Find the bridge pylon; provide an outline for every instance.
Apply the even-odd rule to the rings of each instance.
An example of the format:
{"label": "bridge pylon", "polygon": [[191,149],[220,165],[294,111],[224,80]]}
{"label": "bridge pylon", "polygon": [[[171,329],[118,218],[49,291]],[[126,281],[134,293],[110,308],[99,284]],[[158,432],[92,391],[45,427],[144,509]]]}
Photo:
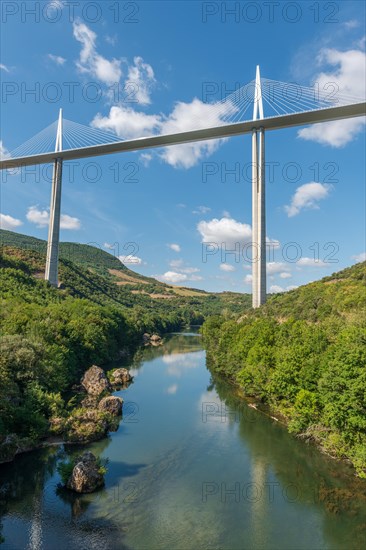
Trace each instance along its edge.
{"label": "bridge pylon", "polygon": [[[45,279],[53,286],[58,287],[58,268],[59,246],[60,221],[61,213],[61,200],[62,178],[62,158],[55,158],[54,163],[51,196],[49,225],[47,251],[45,274]],[[62,152],[62,109],[60,109],[57,130],[55,152]]]}
{"label": "bridge pylon", "polygon": [[[262,126],[259,130],[253,127],[252,134],[252,252],[252,307],[257,308],[264,304],[266,300],[266,224],[265,201],[265,131]],[[259,119],[263,119],[263,103],[261,87],[260,70],[257,65],[256,74],[256,78],[253,115],[253,120],[258,120],[258,112],[259,114]]]}

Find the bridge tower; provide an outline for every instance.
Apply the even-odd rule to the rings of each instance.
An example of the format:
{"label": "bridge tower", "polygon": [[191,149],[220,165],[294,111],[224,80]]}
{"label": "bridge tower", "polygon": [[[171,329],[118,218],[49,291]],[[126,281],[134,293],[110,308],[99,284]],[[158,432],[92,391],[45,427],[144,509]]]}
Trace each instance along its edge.
{"label": "bridge tower", "polygon": [[[48,238],[46,263],[45,278],[51,285],[57,287],[58,285],[58,267],[59,245],[60,220],[61,212],[61,198],[62,176],[62,158],[56,158],[54,162],[52,184],[49,227]],[[57,130],[55,152],[59,152],[62,151],[62,109],[60,109]]]}
{"label": "bridge tower", "polygon": [[[255,308],[259,307],[266,302],[266,227],[265,204],[265,132],[263,127],[252,129],[252,248],[253,252],[252,263],[252,307]],[[263,103],[261,86],[260,69],[257,65],[256,74],[253,115],[253,121],[263,119]]]}

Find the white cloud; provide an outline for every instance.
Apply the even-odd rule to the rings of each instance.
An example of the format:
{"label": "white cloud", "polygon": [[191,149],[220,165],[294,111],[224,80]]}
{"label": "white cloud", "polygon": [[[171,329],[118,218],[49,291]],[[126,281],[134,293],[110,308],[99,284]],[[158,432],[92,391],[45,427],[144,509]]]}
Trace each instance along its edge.
{"label": "white cloud", "polygon": [[106,84],[112,84],[118,82],[122,76],[121,61],[116,59],[108,60],[96,52],[96,41],[97,35],[79,19],[73,23],[73,32],[74,38],[82,44],[82,48],[80,52],[79,60],[76,64],[80,72],[88,74]]}
{"label": "white cloud", "polygon": [[174,271],[168,271],[161,275],[157,276],[157,278],[167,283],[171,284],[175,284],[190,281],[198,281],[202,280],[202,276],[192,274],[192,270],[193,272],[200,271],[196,268],[186,268],[179,271],[180,272]]}
{"label": "white cloud", "polygon": [[215,218],[209,221],[200,221],[196,227],[201,235],[203,243],[217,243],[218,245],[225,244],[227,249],[234,247],[237,242],[243,244],[251,241],[251,226],[247,224],[241,223],[231,218],[223,218],[219,219]]}
{"label": "white cloud", "polygon": [[140,153],[139,159],[143,166],[147,167],[150,163],[153,157],[153,155],[149,153],[142,153],[141,155]]}
{"label": "white cloud", "polygon": [[286,290],[289,291],[293,290],[299,287],[296,285],[290,285],[286,287]]}
{"label": "white cloud", "polygon": [[121,263],[130,265],[132,264],[136,265],[140,265],[143,263],[141,258],[138,257],[133,255],[120,255],[122,256],[118,256],[118,258],[121,262]]}
{"label": "white cloud", "polygon": [[200,206],[196,208],[197,209],[191,212],[194,214],[205,214],[211,211],[211,208],[206,206]]}
{"label": "white cloud", "polygon": [[103,248],[110,249],[114,249],[114,245],[113,245],[109,243],[105,242],[103,246],[105,247]]}
{"label": "white cloud", "polygon": [[320,260],[315,260],[314,258],[306,257],[301,257],[296,263],[297,266],[304,267],[326,267],[327,265],[324,261]]}
{"label": "white cloud", "polygon": [[66,61],[66,59],[60,56],[55,55],[51,54],[48,54],[48,58],[52,61],[56,63],[57,65],[61,65],[62,66]]}
{"label": "white cloud", "polygon": [[246,275],[244,279],[244,283],[248,285],[252,284],[252,276],[253,275],[250,274]]}
{"label": "white cloud", "polygon": [[166,393],[171,395],[175,395],[177,391],[178,387],[178,385],[177,384],[173,384],[166,389]]}
{"label": "white cloud", "polygon": [[278,274],[276,273],[286,272],[290,271],[290,268],[286,263],[282,262],[268,262],[267,265],[267,274],[269,275]]}
{"label": "white cloud", "polygon": [[285,272],[281,272],[279,276],[281,277],[279,278],[285,279],[290,278],[292,277],[291,273]]}
{"label": "white cloud", "polygon": [[287,213],[288,217],[292,217],[298,215],[302,209],[319,209],[318,202],[328,197],[331,187],[330,185],[318,183],[319,182],[311,182],[302,185],[296,189],[296,193],[292,196],[290,205],[286,205],[284,208]]}
{"label": "white cloud", "polygon": [[352,29],[357,28],[360,24],[361,23],[357,20],[353,19],[345,22],[344,25],[346,28],[347,29]]}
{"label": "white cloud", "polygon": [[[223,122],[222,117],[228,114],[227,105],[219,103],[213,104],[204,103],[195,97],[191,103],[177,102],[173,110],[167,118],[161,122],[161,134],[171,134],[183,132],[195,129],[205,128],[209,126],[220,126]],[[211,140],[172,146],[165,148],[161,157],[166,163],[176,168],[182,168],[186,169],[190,168],[196,164],[203,158],[208,156],[214,152],[224,140]],[[235,112],[234,105],[231,112]]]}
{"label": "white cloud", "polygon": [[[26,217],[29,222],[34,223],[40,228],[45,227],[49,225],[49,210],[40,210],[35,206],[31,206],[27,212]],[[75,230],[80,229],[81,225],[80,221],[77,217],[72,217],[66,214],[61,214],[60,221],[60,229]]]}
{"label": "white cloud", "polygon": [[5,147],[2,140],[0,140],[0,159],[3,160],[10,158],[10,154],[8,150]]}
{"label": "white cloud", "polygon": [[134,59],[134,64],[128,67],[128,78],[126,85],[128,88],[129,82],[132,84],[132,90],[133,100],[143,105],[146,105],[151,103],[150,95],[151,89],[155,83],[154,71],[151,66],[140,57],[136,56]]}
{"label": "white cloud", "polygon": [[181,250],[181,249],[180,245],[175,243],[172,243],[167,245],[170,249],[176,252],[180,252]]}
{"label": "white cloud", "polygon": [[[331,65],[334,69],[328,72],[322,72],[315,76],[314,80],[319,87],[319,90],[330,93],[332,90],[328,84],[334,85],[339,92],[334,95],[335,101],[339,100],[341,95],[347,95],[362,99],[365,97],[366,67],[366,57],[364,52],[359,50],[352,50],[342,51],[326,48],[321,50],[317,60],[319,64]],[[365,124],[365,118],[353,118],[348,119],[317,124],[298,130],[298,136],[306,140],[311,140],[319,143],[336,147],[342,147],[354,139],[359,132],[361,132]]]}
{"label": "white cloud", "polygon": [[10,72],[9,68],[4,64],[0,64],[0,69],[5,71],[6,72]]}
{"label": "white cloud", "polygon": [[220,269],[223,271],[227,272],[231,272],[235,271],[235,267],[233,265],[226,263],[221,263],[220,265]]}
{"label": "white cloud", "polygon": [[6,214],[0,213],[0,227],[1,229],[12,230],[22,225],[24,223],[22,221],[11,216]]}
{"label": "white cloud", "polygon": [[180,283],[187,280],[188,278],[186,274],[176,272],[172,271],[167,271],[162,276],[161,274],[160,279],[168,283],[174,283],[172,284]]}
{"label": "white cloud", "polygon": [[354,254],[351,258],[355,260],[357,262],[362,262],[366,261],[366,252],[362,252],[362,253],[355,255]]}
{"label": "white cloud", "polygon": [[171,260],[169,263],[170,267],[172,267],[174,269],[180,268],[183,264],[183,260],[182,259],[179,259],[175,260]]}
{"label": "white cloud", "polygon": [[286,290],[282,287],[278,285],[271,285],[269,291],[271,293],[280,293],[285,291]]}
{"label": "white cloud", "polygon": [[73,230],[80,229],[81,225],[79,219],[75,217],[72,217],[66,214],[61,214],[60,223],[60,228],[62,229],[66,229]]}
{"label": "white cloud", "polygon": [[144,137],[152,135],[160,126],[160,115],[148,115],[142,112],[134,111],[132,108],[123,106],[112,106],[110,110],[109,115],[104,117],[98,113],[93,120],[91,124],[92,126],[100,129],[113,131],[120,137],[124,139],[132,139],[140,137]]}
{"label": "white cloud", "polygon": [[[182,273],[185,273],[190,274],[199,272],[200,270],[199,268],[191,267],[187,267],[183,268],[183,267],[176,270]],[[198,280],[200,279],[195,279]]]}

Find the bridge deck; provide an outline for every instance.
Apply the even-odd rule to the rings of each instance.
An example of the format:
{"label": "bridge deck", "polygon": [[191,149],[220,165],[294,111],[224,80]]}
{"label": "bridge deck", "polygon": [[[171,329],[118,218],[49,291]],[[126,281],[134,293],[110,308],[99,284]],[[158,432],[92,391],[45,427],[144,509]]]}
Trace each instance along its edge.
{"label": "bridge deck", "polygon": [[0,160],[0,170],[46,163],[51,163],[57,158],[61,158],[65,161],[130,151],[175,145],[206,140],[223,138],[250,133],[253,128],[269,130],[312,124],[362,116],[366,114],[366,102],[334,107],[266,118],[259,120],[235,123],[204,129],[193,130],[175,134],[151,136],[76,149],[71,149],[59,152],[44,153],[26,157]]}

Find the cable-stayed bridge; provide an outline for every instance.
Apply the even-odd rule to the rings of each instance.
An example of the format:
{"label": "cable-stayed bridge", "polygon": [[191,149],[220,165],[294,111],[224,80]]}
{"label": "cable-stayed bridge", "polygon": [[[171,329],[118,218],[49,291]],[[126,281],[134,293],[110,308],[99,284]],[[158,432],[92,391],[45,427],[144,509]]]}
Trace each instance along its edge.
{"label": "cable-stayed bridge", "polygon": [[174,132],[164,134],[164,123],[157,123],[153,132],[147,136],[129,139],[110,131],[105,120],[96,118],[90,127],[63,118],[61,109],[58,120],[9,153],[6,158],[0,159],[0,170],[53,162],[54,168],[51,198],[49,231],[45,278],[54,286],[58,286],[58,255],[61,199],[62,165],[64,161],[157,147],[164,147],[207,140],[218,139],[252,133],[252,275],[253,307],[259,307],[266,300],[266,234],[265,205],[265,131],[358,117],[366,114],[365,99],[342,93],[331,82],[321,90],[317,87],[307,87],[261,78],[258,66],[256,78],[221,100],[210,103],[199,102],[196,114],[184,122],[185,130]]}

